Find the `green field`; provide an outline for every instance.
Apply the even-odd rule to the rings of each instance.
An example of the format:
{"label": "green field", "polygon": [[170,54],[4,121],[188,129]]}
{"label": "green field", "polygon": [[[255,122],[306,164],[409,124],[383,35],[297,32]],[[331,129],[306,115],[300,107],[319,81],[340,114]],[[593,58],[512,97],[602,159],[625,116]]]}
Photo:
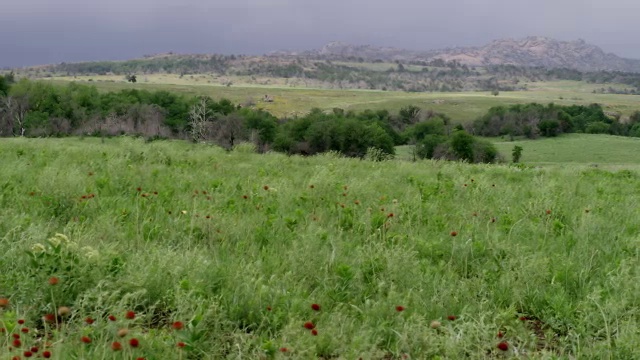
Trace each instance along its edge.
{"label": "green field", "polygon": [[517,145],[523,147],[523,155],[521,161],[528,164],[569,164],[573,163],[584,164],[600,167],[616,167],[640,164],[640,138],[635,138],[604,135],[568,134],[559,137],[534,140],[511,141],[495,140],[494,143],[505,160],[510,161],[512,148]]}
{"label": "green field", "polygon": [[[327,155],[304,158],[250,153],[245,146],[231,153],[209,146],[177,141],[146,142],[129,138],[4,139],[0,144],[0,247],[0,329],[0,359],[9,358],[37,345],[41,354],[46,343],[53,359],[504,359],[636,359],[640,357],[640,245],[639,172],[634,164],[610,170],[590,167],[590,157],[579,151],[599,143],[633,151],[635,144],[608,137],[578,136],[524,143],[524,162],[550,162],[543,151],[566,157],[557,149],[572,149],[574,156],[555,165],[533,168],[426,161],[370,162]],[[616,152],[615,163],[636,164],[632,158]],[[500,149],[508,152],[514,143],[504,143]],[[585,164],[567,164],[574,159]]]}
{"label": "green field", "polygon": [[[498,97],[486,92],[431,93],[418,93],[366,90],[345,90],[297,88],[288,87],[281,83],[280,79],[272,79],[274,84],[266,86],[243,84],[241,79],[234,79],[238,84],[229,87],[210,82],[197,76],[192,79],[169,74],[164,75],[156,74],[147,76],[147,83],[142,78],[139,83],[133,84],[126,83],[121,76],[95,76],[59,77],[46,80],[61,84],[71,81],[85,82],[95,85],[99,90],[109,91],[132,88],[147,89],[159,89],[197,95],[206,95],[216,98],[227,98],[236,103],[245,103],[251,98],[257,107],[265,109],[279,117],[301,115],[316,107],[329,110],[336,107],[351,110],[386,109],[394,112],[407,105],[415,105],[427,110],[432,110],[445,113],[457,122],[469,122],[484,114],[491,106],[536,102],[545,104],[552,102],[563,105],[601,103],[606,111],[618,113],[625,117],[640,109],[638,96],[628,95],[594,94],[592,90],[616,84],[591,84],[573,81],[539,82],[528,84],[529,91],[501,92]],[[274,103],[265,103],[261,101],[265,94],[273,97]]]}

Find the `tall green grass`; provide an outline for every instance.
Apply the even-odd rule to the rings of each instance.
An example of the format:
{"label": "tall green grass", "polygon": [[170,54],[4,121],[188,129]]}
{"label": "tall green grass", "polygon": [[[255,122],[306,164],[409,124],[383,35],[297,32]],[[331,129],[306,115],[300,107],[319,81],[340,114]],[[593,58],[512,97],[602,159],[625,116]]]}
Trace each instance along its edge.
{"label": "tall green grass", "polygon": [[[29,346],[50,343],[51,358],[242,359],[279,358],[312,359],[447,359],[524,358],[547,359],[630,359],[639,357],[640,313],[638,174],[635,170],[609,171],[578,165],[539,169],[440,162],[372,162],[341,158],[331,154],[308,158],[272,154],[258,155],[245,151],[225,152],[216,148],[182,142],[147,142],[129,139],[5,139],[0,142],[0,298],[8,298],[9,305],[1,309],[0,357],[14,356]],[[55,313],[60,305],[70,307],[71,313],[50,324],[41,320],[44,314]],[[9,351],[12,340],[8,332],[21,334],[22,349]],[[303,326],[307,321],[316,325],[317,337]],[[110,349],[114,340],[123,343],[121,352]],[[122,327],[130,330],[122,339],[115,334]],[[184,330],[172,329],[174,321],[184,322]],[[127,345],[130,338],[139,339],[139,348]],[[136,319],[125,319],[126,310],[136,312]],[[509,345],[506,352],[496,346],[503,341]],[[81,336],[91,337],[91,344],[82,344]],[[55,286],[47,282],[52,276],[60,280]],[[96,320],[91,326],[83,321],[87,316]],[[22,326],[30,328],[29,334],[19,333]]]}

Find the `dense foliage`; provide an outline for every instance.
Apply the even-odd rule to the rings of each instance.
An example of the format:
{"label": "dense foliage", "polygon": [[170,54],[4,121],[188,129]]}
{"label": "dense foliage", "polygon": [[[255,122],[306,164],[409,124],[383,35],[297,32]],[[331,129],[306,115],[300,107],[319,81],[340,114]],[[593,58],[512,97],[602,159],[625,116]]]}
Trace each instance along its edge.
{"label": "dense foliage", "polygon": [[590,133],[595,134],[599,133],[626,136],[640,136],[640,113],[633,114],[628,121],[621,122],[619,118],[607,116],[599,104],[562,106],[552,104],[544,105],[533,103],[532,104],[494,107],[472,124],[471,129],[474,134],[484,136],[524,136],[528,138],[536,138],[540,136],[551,137],[566,133]]}
{"label": "dense foliage", "polygon": [[[278,119],[264,110],[236,105],[225,99],[217,101],[206,97],[200,98],[163,91],[151,91],[132,89],[101,93],[94,87],[71,83],[62,87],[24,79],[3,91],[0,118],[0,136],[66,136],[70,135],[113,136],[125,134],[150,138],[175,138],[212,142],[229,149],[242,142],[253,142],[259,151],[274,150],[291,154],[311,155],[334,150],[350,157],[364,157],[374,149],[382,154],[393,155],[395,146],[410,143],[418,145],[417,155],[422,158],[440,158],[478,162],[494,162],[495,149],[465,133],[452,131],[450,120],[446,115],[429,112],[423,114],[417,106],[407,106],[395,115],[385,110],[355,112],[336,109],[329,113],[314,108],[308,115],[291,119]],[[459,139],[465,145],[456,145]],[[443,122],[434,128],[436,121]]]}

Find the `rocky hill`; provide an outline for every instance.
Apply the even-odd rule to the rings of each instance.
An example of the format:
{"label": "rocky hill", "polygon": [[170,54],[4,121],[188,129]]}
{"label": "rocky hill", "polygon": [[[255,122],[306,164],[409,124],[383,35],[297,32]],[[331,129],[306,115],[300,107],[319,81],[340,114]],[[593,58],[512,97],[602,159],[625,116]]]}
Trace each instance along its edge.
{"label": "rocky hill", "polygon": [[432,61],[438,59],[446,61],[457,61],[463,64],[471,66],[502,65],[529,66],[538,66],[550,68],[570,68],[582,71],[597,71],[604,70],[611,71],[640,72],[640,60],[626,59],[613,54],[604,52],[601,48],[587,43],[583,40],[569,41],[560,41],[544,37],[528,37],[523,39],[506,39],[496,40],[484,46],[478,47],[466,47],[426,51],[416,51],[385,47],[378,47],[366,45],[351,45],[340,42],[332,42],[320,49],[304,52],[297,54],[309,57],[328,58],[358,58],[367,61],[381,60],[386,61]]}

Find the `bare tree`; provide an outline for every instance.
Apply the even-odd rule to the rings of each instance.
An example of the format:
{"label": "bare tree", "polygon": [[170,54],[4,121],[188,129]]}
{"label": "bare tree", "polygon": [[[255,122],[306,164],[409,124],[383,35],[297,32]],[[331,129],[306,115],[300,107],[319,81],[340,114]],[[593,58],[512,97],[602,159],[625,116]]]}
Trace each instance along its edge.
{"label": "bare tree", "polygon": [[208,104],[207,98],[202,97],[200,101],[193,106],[189,114],[189,122],[191,130],[191,137],[194,142],[205,141],[207,137],[207,123],[211,114],[207,106]]}
{"label": "bare tree", "polygon": [[25,120],[27,113],[29,110],[29,99],[28,95],[22,95],[20,96],[8,96],[3,98],[1,106],[2,108],[2,116],[5,120],[3,122],[5,128],[15,136],[16,135],[15,130],[16,126],[19,130],[19,136],[24,136],[26,131],[25,124]]}
{"label": "bare tree", "polygon": [[245,126],[243,118],[236,114],[230,114],[225,116],[224,116],[214,122],[213,130],[215,138],[220,146],[231,149],[238,141],[247,139],[247,130]]}

